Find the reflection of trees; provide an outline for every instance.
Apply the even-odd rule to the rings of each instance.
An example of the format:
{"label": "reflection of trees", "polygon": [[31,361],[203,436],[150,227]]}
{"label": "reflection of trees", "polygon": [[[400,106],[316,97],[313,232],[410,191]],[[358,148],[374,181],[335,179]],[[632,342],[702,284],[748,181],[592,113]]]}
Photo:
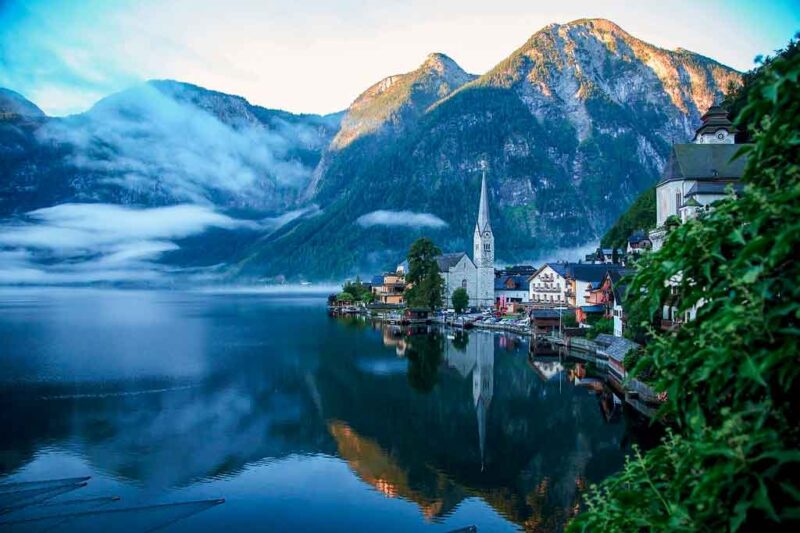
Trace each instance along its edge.
{"label": "reflection of trees", "polygon": [[[560,394],[557,382],[544,383],[528,366],[524,348],[495,358],[491,370],[494,386],[491,411],[485,416],[486,431],[485,469],[481,471],[481,455],[473,393],[473,370],[435,365],[436,387],[430,386],[428,394],[409,394],[407,381],[398,375],[369,375],[356,369],[352,362],[338,357],[322,357],[317,377],[325,418],[347,424],[349,438],[357,437],[342,455],[361,478],[377,487],[416,502],[425,514],[435,511],[434,516],[447,516],[464,497],[475,496],[482,498],[506,518],[520,525],[559,530],[571,515],[587,482],[598,481],[621,466],[620,426],[608,426],[598,411],[597,402],[586,390],[565,386]],[[421,369],[427,344],[414,336],[408,338]],[[480,345],[483,337],[470,339],[469,351]],[[443,344],[441,335],[435,341]]]}
{"label": "reflection of trees", "polygon": [[452,343],[453,347],[460,351],[464,352],[469,344],[469,336],[466,332],[460,331],[456,331],[453,338]]}
{"label": "reflection of trees", "polygon": [[443,347],[443,336],[436,331],[426,335],[415,335],[409,339],[406,355],[408,362],[408,382],[417,392],[427,393],[432,390],[438,381],[438,374],[442,361]]}

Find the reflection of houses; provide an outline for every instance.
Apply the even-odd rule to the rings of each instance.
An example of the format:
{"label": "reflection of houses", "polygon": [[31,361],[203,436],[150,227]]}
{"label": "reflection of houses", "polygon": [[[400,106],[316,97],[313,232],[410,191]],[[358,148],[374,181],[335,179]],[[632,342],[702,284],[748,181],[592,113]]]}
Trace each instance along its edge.
{"label": "reflection of houses", "polygon": [[402,357],[404,356],[407,348],[407,343],[404,335],[402,329],[397,326],[389,325],[383,325],[382,337],[384,346],[390,347],[394,347],[397,355]]}
{"label": "reflection of houses", "polygon": [[546,382],[556,377],[559,373],[563,371],[564,367],[558,359],[529,358],[529,363],[531,367],[536,373],[542,381]]}

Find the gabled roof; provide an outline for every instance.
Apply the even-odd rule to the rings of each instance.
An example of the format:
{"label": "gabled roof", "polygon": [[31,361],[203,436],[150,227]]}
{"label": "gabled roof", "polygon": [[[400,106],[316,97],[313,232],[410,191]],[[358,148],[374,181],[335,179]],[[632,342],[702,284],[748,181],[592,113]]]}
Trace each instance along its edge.
{"label": "gabled roof", "polygon": [[[528,285],[528,277],[523,275],[504,275],[495,278],[494,286],[495,290],[526,290]],[[510,279],[514,283],[514,288],[507,287],[507,284]]]}
{"label": "gabled roof", "polygon": [[568,277],[572,278],[579,281],[597,283],[601,282],[607,273],[612,270],[620,270],[623,268],[619,265],[609,264],[576,264],[572,263],[567,265],[568,267]]}
{"label": "gabled roof", "polygon": [[539,268],[535,273],[528,277],[529,280],[537,275],[549,267],[559,275],[566,278],[568,263],[563,263],[555,262],[553,263],[546,263]]}
{"label": "gabled roof", "polygon": [[675,144],[672,149],[659,184],[665,183],[670,181],[687,179],[694,180],[738,180],[743,176],[747,160],[746,154],[734,159],[733,158],[744,145],[740,144]]}
{"label": "gabled roof", "polygon": [[627,288],[627,284],[622,282],[622,278],[634,272],[632,269],[621,269],[619,270],[610,270],[608,273],[612,286],[612,290],[614,297],[614,301],[620,305],[624,302]]}
{"label": "gabled roof", "polygon": [[375,286],[382,285],[383,283],[384,277],[381,275],[377,275],[373,277],[371,281],[372,285]]}
{"label": "gabled roof", "polygon": [[709,194],[713,195],[726,194],[728,185],[731,185],[735,193],[741,193],[745,186],[740,182],[736,181],[708,181],[695,183],[686,194],[687,198],[699,195]]}
{"label": "gabled roof", "polygon": [[436,259],[440,272],[447,272],[451,268],[457,265],[462,258],[467,255],[463,252],[458,252],[456,253],[449,253],[440,255]]}

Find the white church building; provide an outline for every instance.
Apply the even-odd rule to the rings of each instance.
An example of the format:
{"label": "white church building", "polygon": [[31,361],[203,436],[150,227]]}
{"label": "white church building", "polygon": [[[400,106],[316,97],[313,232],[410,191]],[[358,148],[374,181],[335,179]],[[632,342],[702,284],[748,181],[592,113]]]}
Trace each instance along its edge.
{"label": "white church building", "polygon": [[473,256],[471,260],[465,252],[443,254],[437,258],[440,273],[443,279],[445,306],[452,308],[452,293],[459,288],[463,288],[467,290],[470,306],[480,308],[493,307],[495,303],[494,288],[495,275],[494,266],[494,238],[490,222],[486,178],[484,173],[482,180],[478,216],[475,227],[473,239]]}

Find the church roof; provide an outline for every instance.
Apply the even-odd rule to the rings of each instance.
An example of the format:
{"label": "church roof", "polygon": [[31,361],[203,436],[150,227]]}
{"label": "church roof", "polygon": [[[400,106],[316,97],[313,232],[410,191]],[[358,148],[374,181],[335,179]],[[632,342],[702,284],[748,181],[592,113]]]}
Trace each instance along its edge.
{"label": "church roof", "polygon": [[485,174],[484,172],[482,179],[478,218],[476,223],[476,227],[481,233],[488,229],[491,231],[488,202],[488,195]]}
{"label": "church roof", "polygon": [[659,185],[670,181],[687,179],[696,180],[740,179],[743,175],[747,160],[747,153],[735,159],[733,158],[744,145],[728,144],[678,144],[673,146]]}
{"label": "church roof", "polygon": [[467,255],[463,252],[458,252],[456,253],[448,253],[440,255],[436,259],[440,272],[447,272],[451,268],[458,264],[462,257]]}
{"label": "church roof", "polygon": [[711,106],[708,110],[701,118],[703,124],[696,131],[693,141],[699,136],[706,133],[714,133],[720,130],[725,130],[729,133],[736,133],[738,131],[728,117],[728,112],[719,106]]}
{"label": "church roof", "polygon": [[743,184],[739,182],[723,181],[711,181],[709,182],[698,182],[693,185],[686,194],[687,198],[708,194],[715,195],[722,194],[726,194],[728,185],[732,185],[734,192],[739,193],[743,190]]}

